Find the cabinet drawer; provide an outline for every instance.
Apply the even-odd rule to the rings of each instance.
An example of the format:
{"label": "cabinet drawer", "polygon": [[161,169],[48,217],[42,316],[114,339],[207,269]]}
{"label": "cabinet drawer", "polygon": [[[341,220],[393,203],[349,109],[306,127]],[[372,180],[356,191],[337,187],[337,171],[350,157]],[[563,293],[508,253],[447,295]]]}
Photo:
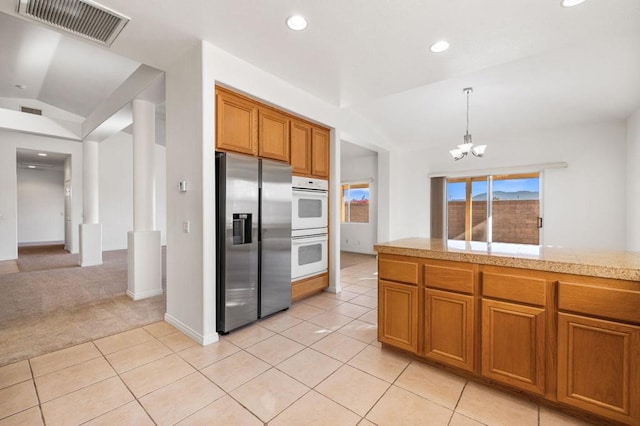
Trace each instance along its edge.
{"label": "cabinet drawer", "polygon": [[395,260],[381,258],[378,262],[378,268],[379,278],[382,279],[414,284],[417,284],[419,280],[418,271],[418,264],[415,262]]}
{"label": "cabinet drawer", "polygon": [[558,300],[560,310],[575,312],[618,320],[636,323],[640,323],[640,291],[595,286],[576,283],[560,282]]}
{"label": "cabinet drawer", "polygon": [[488,297],[530,304],[542,306],[546,306],[546,280],[540,278],[530,277],[512,274],[501,274],[489,272],[483,272],[482,277],[482,293],[483,297]]}
{"label": "cabinet drawer", "polygon": [[474,294],[474,285],[475,265],[461,263],[454,265],[448,265],[445,263],[434,264],[431,263],[424,265],[425,281],[425,285],[429,287],[458,292]]}

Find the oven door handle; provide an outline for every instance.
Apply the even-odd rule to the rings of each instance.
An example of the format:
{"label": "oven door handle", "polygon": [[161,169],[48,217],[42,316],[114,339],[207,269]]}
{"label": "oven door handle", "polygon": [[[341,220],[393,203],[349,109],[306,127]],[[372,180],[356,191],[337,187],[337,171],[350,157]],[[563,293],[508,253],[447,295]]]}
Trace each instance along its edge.
{"label": "oven door handle", "polygon": [[310,236],[292,237],[292,244],[304,244],[320,242],[324,242],[328,240],[328,237],[325,235],[321,236]]}
{"label": "oven door handle", "polygon": [[321,196],[325,195],[329,194],[327,190],[319,189],[309,189],[297,188],[293,188],[291,192],[295,193],[316,194]]}

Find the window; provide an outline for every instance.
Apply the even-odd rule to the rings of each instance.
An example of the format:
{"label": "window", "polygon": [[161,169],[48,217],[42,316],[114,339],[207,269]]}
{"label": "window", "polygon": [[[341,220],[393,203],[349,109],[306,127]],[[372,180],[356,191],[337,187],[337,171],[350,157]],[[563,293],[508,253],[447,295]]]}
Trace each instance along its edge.
{"label": "window", "polygon": [[539,245],[540,206],[539,173],[532,174],[500,175],[447,179],[446,185],[447,215],[447,238],[457,240],[515,243]]}
{"label": "window", "polygon": [[346,223],[369,223],[369,205],[370,191],[368,183],[355,183],[353,184],[343,184],[341,192],[341,222]]}

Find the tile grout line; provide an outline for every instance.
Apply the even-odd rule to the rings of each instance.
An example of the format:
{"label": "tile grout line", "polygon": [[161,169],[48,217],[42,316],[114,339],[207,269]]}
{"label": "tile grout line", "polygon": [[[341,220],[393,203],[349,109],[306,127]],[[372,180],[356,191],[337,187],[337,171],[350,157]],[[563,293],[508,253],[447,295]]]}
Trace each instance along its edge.
{"label": "tile grout line", "polygon": [[44,414],[40,397],[38,390],[38,388],[35,381],[35,377],[31,363],[31,359],[26,360],[28,363],[31,375],[31,379],[36,393],[38,410],[40,411],[40,416],[44,426],[45,424],[46,426],[46,420],[45,422]]}
{"label": "tile grout line", "polygon": [[453,417],[456,413],[457,408],[461,400],[468,383],[468,380],[466,380],[461,391],[459,396],[453,409],[452,412],[448,425],[450,425],[453,420]]}
{"label": "tile grout line", "polygon": [[390,384],[386,391],[380,397],[371,407],[367,412],[365,416],[366,419],[366,415],[368,415],[371,411],[389,391],[395,384],[398,379],[411,364],[412,361],[409,361],[407,364],[398,375]]}
{"label": "tile grout line", "polygon": [[[107,356],[100,350],[98,346],[94,344],[104,359],[113,370],[120,381],[131,395],[136,403],[142,408],[145,413],[156,426],[157,424],[142,404],[126,382],[121,376],[119,372],[115,368],[107,358]],[[102,414],[89,420],[85,423],[98,418],[116,410],[131,402],[129,401]],[[130,347],[138,346],[139,345],[134,345]],[[127,348],[123,348],[122,350],[129,349]],[[124,373],[133,369],[122,372]],[[155,336],[151,336],[154,338],[155,340]],[[117,351],[112,353],[119,352]],[[158,359],[165,358],[163,357]],[[148,364],[142,364],[147,365]]]}
{"label": "tile grout line", "polygon": [[[292,405],[303,397],[308,394],[312,391],[344,408],[350,412],[354,413],[356,416],[360,417],[361,422],[365,417],[354,411],[350,408],[345,406],[341,403],[332,399],[332,398],[315,389],[319,386],[335,373],[337,371],[344,366],[348,366],[347,362],[352,359],[365,349],[370,344],[367,344],[363,349],[358,352],[351,358],[348,361],[344,362],[324,353],[313,348],[311,346],[323,340],[332,334],[339,331],[336,330],[309,345],[305,345],[305,349],[313,350],[334,360],[342,364],[341,365],[314,386],[310,387],[300,381],[294,377],[283,371],[277,368],[277,366],[271,366],[286,375],[290,378],[300,383],[309,388],[309,390],[302,395],[295,401],[287,407],[278,413],[272,420],[276,418]],[[277,365],[281,365],[284,361],[283,361]],[[301,351],[297,352],[296,354],[303,352]],[[326,309],[325,312],[329,312]],[[292,357],[286,358],[288,359]]]}

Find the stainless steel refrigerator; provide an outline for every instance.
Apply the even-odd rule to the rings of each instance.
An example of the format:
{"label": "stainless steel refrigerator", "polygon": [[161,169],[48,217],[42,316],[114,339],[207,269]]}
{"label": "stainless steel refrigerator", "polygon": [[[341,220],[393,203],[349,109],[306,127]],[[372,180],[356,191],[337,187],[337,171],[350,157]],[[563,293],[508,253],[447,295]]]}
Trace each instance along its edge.
{"label": "stainless steel refrigerator", "polygon": [[285,164],[263,159],[227,153],[216,153],[216,261],[217,331],[223,334],[263,317],[288,308],[291,300],[291,209],[292,189],[291,167]]}

